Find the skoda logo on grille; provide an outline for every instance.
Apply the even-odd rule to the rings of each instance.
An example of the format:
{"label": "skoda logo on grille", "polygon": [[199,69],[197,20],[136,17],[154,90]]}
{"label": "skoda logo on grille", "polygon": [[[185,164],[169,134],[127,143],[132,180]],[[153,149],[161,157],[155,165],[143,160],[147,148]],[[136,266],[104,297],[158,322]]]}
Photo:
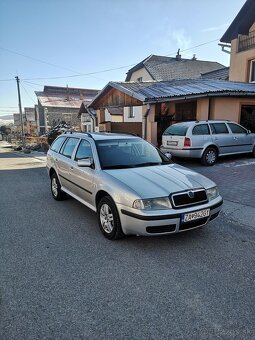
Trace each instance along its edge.
{"label": "skoda logo on grille", "polygon": [[189,198],[194,198],[194,192],[192,191],[188,191],[188,194]]}

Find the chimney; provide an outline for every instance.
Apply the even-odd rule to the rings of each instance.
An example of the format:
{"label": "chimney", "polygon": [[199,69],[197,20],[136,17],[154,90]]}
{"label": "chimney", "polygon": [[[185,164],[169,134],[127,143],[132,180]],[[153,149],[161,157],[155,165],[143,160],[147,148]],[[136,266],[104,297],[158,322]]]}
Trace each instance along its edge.
{"label": "chimney", "polygon": [[196,55],[197,54],[193,54],[193,56],[191,60],[197,60]]}
{"label": "chimney", "polygon": [[177,60],[181,60],[180,49],[180,47],[177,52],[176,59]]}

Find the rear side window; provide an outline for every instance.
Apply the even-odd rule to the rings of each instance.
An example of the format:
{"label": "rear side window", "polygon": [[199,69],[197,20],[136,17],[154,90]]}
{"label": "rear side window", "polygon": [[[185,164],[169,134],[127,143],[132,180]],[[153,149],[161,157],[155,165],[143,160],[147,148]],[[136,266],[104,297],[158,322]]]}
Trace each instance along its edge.
{"label": "rear side window", "polygon": [[62,151],[62,154],[67,157],[71,158],[73,151],[78,142],[79,139],[77,138],[69,138],[65,144]]}
{"label": "rear side window", "polygon": [[232,132],[232,133],[241,134],[246,134],[247,132],[247,130],[240,126],[236,124],[232,123],[228,123],[228,125],[230,128]]}
{"label": "rear side window", "polygon": [[167,128],[163,134],[164,135],[172,135],[181,136],[185,136],[188,128],[188,126],[184,125],[176,125],[174,124]]}
{"label": "rear side window", "polygon": [[192,134],[195,135],[210,135],[209,127],[208,124],[202,124],[195,126],[193,129]]}
{"label": "rear side window", "polygon": [[66,137],[60,137],[56,139],[51,146],[50,149],[55,152],[59,152],[60,149],[63,143],[66,139]]}
{"label": "rear side window", "polygon": [[213,134],[229,134],[229,132],[225,123],[213,123],[211,124],[210,125],[211,129]]}

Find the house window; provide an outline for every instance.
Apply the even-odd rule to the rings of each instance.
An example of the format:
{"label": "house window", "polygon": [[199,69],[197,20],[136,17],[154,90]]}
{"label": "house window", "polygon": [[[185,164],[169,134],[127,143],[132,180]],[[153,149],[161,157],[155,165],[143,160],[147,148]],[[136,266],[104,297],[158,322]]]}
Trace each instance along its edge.
{"label": "house window", "polygon": [[255,60],[252,60],[250,63],[250,82],[255,82]]}
{"label": "house window", "polygon": [[129,107],[129,118],[134,118],[135,116],[134,112],[134,108],[133,107]]}
{"label": "house window", "polygon": [[138,82],[142,82],[142,77],[140,77],[138,78],[137,79]]}

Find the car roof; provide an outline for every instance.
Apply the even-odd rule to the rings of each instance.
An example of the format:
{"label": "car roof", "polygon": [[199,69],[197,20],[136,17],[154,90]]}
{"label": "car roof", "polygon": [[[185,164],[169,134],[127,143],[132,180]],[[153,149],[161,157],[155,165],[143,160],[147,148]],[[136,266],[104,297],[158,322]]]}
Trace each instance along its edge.
{"label": "car roof", "polygon": [[195,121],[191,121],[176,123],[171,125],[171,126],[176,125],[182,125],[191,126],[197,124],[214,123],[232,123],[232,121],[226,120],[197,120]]}
{"label": "car roof", "polygon": [[82,138],[87,137],[96,140],[101,140],[120,139],[125,139],[129,138],[132,139],[136,138],[140,138],[141,137],[132,134],[126,133],[117,133],[101,132],[95,133],[97,132],[89,133],[83,132],[85,133],[79,132],[67,132],[63,134],[60,136],[75,137]]}

